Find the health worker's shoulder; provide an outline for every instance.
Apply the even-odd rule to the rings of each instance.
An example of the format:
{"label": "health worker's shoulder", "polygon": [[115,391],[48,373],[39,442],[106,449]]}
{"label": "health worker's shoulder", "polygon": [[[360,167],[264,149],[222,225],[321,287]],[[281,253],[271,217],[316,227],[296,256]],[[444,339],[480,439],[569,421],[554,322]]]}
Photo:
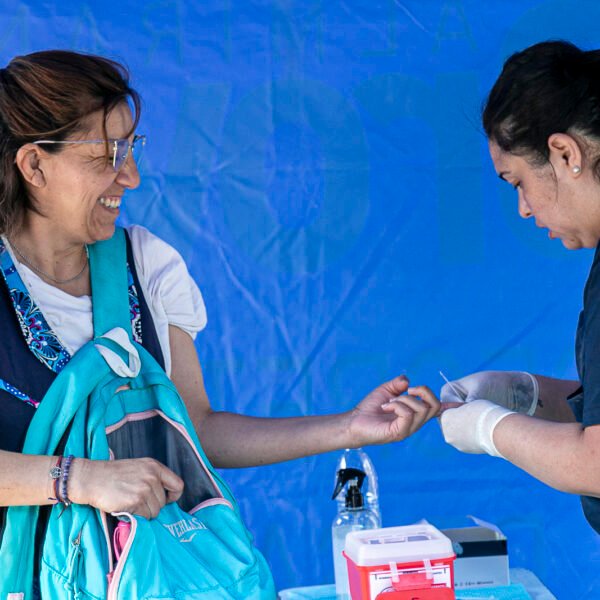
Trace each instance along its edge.
{"label": "health worker's shoulder", "polygon": [[584,292],[584,309],[596,308],[597,309],[600,302],[600,244],[595,253],[585,285]]}

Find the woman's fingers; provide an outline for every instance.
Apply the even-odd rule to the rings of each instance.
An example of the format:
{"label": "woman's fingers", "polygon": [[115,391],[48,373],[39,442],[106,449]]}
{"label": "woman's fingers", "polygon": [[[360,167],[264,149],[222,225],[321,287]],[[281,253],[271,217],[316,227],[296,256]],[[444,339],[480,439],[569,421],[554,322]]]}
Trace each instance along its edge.
{"label": "woman's fingers", "polygon": [[138,515],[142,516],[148,519],[153,519],[159,514],[160,510],[164,504],[161,504],[156,496],[154,497],[148,497],[143,500],[143,504],[146,506],[140,506],[136,507],[136,510],[128,511]]}
{"label": "woman's fingers", "polygon": [[406,401],[407,396],[400,396],[391,400],[381,407],[383,411],[390,414],[390,416],[395,416],[395,419],[388,424],[389,432],[394,440],[399,440],[404,439],[412,434],[416,430],[415,426],[415,409],[409,405]]}
{"label": "woman's fingers", "polygon": [[424,402],[412,396],[399,396],[383,406],[383,411],[395,413],[396,417],[404,422],[404,427],[407,435],[411,435],[425,423],[430,417],[430,410]]}
{"label": "woman's fingers", "polygon": [[[424,398],[414,395],[404,395],[393,399],[382,407],[386,412],[394,412],[400,418],[408,422],[408,434],[410,435],[420,428],[425,422],[437,414],[439,410],[439,403],[435,396]],[[410,388],[411,391],[416,388]]]}
{"label": "woman's fingers", "polygon": [[388,391],[390,395],[395,396],[405,393],[409,385],[409,381],[405,375],[400,375],[389,381],[384,383],[382,387]]}
{"label": "woman's fingers", "polygon": [[169,501],[175,501],[180,497],[183,490],[183,482],[175,473],[159,462],[152,459],[137,459],[139,462],[144,461],[140,475],[141,480],[146,484],[147,489],[140,487],[138,492],[139,496],[136,508],[142,508],[144,502],[149,511],[148,518],[155,518],[165,504]]}
{"label": "woman's fingers", "polygon": [[172,471],[165,466],[159,463],[161,468],[161,482],[162,488],[165,492],[167,497],[167,502],[175,502],[180,498],[183,492],[184,486],[183,480]]}
{"label": "woman's fingers", "polygon": [[92,505],[106,512],[128,512],[150,518],[155,518],[166,503],[177,500],[182,494],[184,485],[182,480],[168,468],[157,461],[149,458],[107,461],[85,461],[89,464],[86,473],[87,480],[81,487],[88,490],[88,497],[82,502],[79,497],[76,501]]}
{"label": "woman's fingers", "polygon": [[151,510],[150,514],[150,518],[155,518],[158,514],[162,508],[167,502],[167,492],[164,488],[159,485],[153,485],[151,489],[151,494],[148,495],[147,504]]}
{"label": "woman's fingers", "polygon": [[457,408],[465,405],[465,404],[464,400],[460,402],[442,402],[441,405],[440,414],[449,409]]}
{"label": "woman's fingers", "polygon": [[407,392],[411,395],[416,396],[419,398],[433,410],[437,413],[440,408],[440,403],[436,396],[429,387],[422,385],[424,386],[416,386],[408,388]]}

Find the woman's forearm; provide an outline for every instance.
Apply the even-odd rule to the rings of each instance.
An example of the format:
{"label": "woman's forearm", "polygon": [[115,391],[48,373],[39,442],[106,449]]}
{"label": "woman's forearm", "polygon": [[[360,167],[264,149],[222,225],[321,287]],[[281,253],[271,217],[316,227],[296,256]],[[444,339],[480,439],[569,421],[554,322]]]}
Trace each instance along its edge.
{"label": "woman's forearm", "polygon": [[42,505],[54,503],[51,499],[54,495],[52,480],[49,475],[50,469],[57,463],[57,457],[47,456],[30,455],[4,451],[0,451],[0,506],[23,505]]}
{"label": "woman's forearm", "polygon": [[575,422],[575,418],[567,401],[567,397],[574,392],[581,386],[579,381],[557,379],[539,375],[535,375],[539,388],[539,393],[538,404],[535,412],[535,416],[542,419],[566,423],[571,422]]}
{"label": "woman's forearm", "polygon": [[[58,457],[54,456],[24,454],[0,450],[0,506],[19,506],[46,505],[56,503],[56,493],[54,487],[54,480],[50,475],[50,470],[57,465]],[[68,490],[69,500],[76,503],[87,503],[87,499],[83,498],[80,492],[84,464],[90,462],[84,459],[76,458],[71,464]]]}
{"label": "woman's forearm", "polygon": [[414,433],[435,416],[439,414],[440,404],[431,390],[425,386],[408,387],[408,382],[405,377],[401,376],[379,385],[351,410],[337,414],[288,418],[258,418],[228,413],[211,411],[194,423],[205,450],[217,467],[236,467],[255,466],[283,461],[339,449],[386,443],[403,440]]}
{"label": "woman's forearm", "polygon": [[338,414],[287,418],[259,418],[212,410],[204,386],[201,368],[190,336],[175,326],[170,326],[170,343],[173,365],[171,378],[181,395],[205,452],[216,467],[246,467],[274,463],[342,448],[399,441],[406,438],[439,413],[440,403],[432,392],[424,386],[410,387],[406,377],[399,376],[378,386],[368,394],[352,409]]}
{"label": "woman's forearm", "polygon": [[598,451],[600,447],[600,426],[593,426],[584,429],[579,423],[556,423],[519,414],[512,414],[501,421],[494,430],[493,437],[497,450],[508,460],[538,479],[559,490],[570,493],[600,497],[600,470],[598,466]]}
{"label": "woman's forearm", "polygon": [[218,468],[231,468],[264,465],[316,454],[354,445],[347,421],[339,415],[332,415],[286,418],[257,418],[225,412],[211,412],[203,421],[198,432],[203,447],[212,463]]}

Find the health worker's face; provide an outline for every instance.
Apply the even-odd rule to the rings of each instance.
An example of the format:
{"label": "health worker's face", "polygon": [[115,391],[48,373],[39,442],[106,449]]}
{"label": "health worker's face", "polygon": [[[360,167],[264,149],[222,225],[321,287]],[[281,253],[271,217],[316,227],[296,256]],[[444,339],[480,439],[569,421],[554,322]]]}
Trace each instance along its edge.
{"label": "health worker's face", "polygon": [[[107,163],[104,143],[94,144],[67,145],[60,153],[47,154],[44,161],[46,186],[43,191],[42,213],[52,221],[56,232],[60,232],[67,239],[88,244],[112,237],[125,191],[138,187],[140,179],[136,164],[130,153],[122,168],[117,172]],[[127,138],[133,123],[131,111],[126,103],[120,103],[109,114],[105,123],[108,140]],[[102,110],[88,117],[85,133],[73,139],[90,140],[100,140],[104,139]],[[134,139],[131,133],[128,140]]]}
{"label": "health worker's face", "polygon": [[596,248],[600,239],[600,210],[597,187],[590,179],[589,169],[587,174],[574,175],[572,169],[559,155],[550,157],[550,162],[542,167],[533,167],[525,158],[503,151],[495,142],[489,141],[490,154],[496,171],[499,177],[514,187],[518,195],[518,213],[523,218],[534,218],[537,227],[547,229],[549,239],[560,239],[567,249]]}

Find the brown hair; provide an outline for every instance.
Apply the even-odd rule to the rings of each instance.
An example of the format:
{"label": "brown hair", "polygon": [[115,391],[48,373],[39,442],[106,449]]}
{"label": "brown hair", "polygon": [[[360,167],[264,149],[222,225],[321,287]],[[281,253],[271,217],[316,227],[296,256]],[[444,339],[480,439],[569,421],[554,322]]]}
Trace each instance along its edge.
{"label": "brown hair", "polygon": [[[140,96],[129,84],[129,73],[123,65],[103,57],[61,50],[49,50],[16,57],[5,68],[0,70],[0,233],[9,233],[19,226],[27,210],[36,210],[27,192],[19,170],[15,164],[16,153],[22,145],[40,139],[49,139],[61,141],[78,132],[84,127],[86,118],[92,113],[102,109],[104,116],[104,137],[106,138],[106,119],[109,112],[118,104],[129,99],[133,105],[134,117],[133,131],[137,125],[140,115]],[[58,144],[43,146],[47,152],[61,152],[62,146]]]}

